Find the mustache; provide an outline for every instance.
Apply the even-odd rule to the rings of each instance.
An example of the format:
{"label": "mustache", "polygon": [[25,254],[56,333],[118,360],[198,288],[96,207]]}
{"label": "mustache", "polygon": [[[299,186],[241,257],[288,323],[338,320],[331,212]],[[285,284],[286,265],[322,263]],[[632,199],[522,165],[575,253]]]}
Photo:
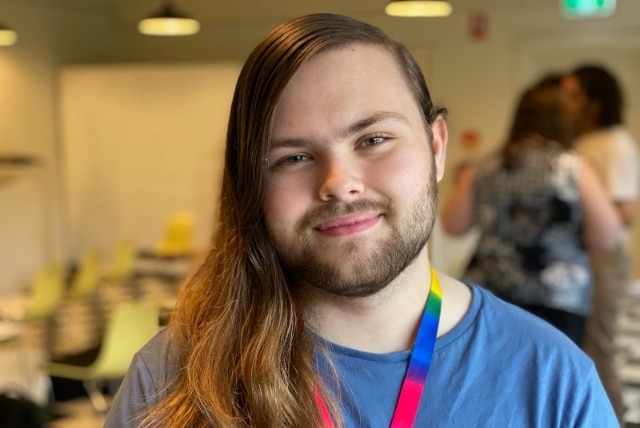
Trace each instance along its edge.
{"label": "mustache", "polygon": [[377,201],[369,199],[363,199],[350,203],[335,202],[328,205],[324,205],[309,212],[301,219],[298,226],[298,230],[304,230],[315,227],[318,224],[339,216],[362,212],[367,212],[374,211],[379,212],[385,215],[394,212],[392,204],[387,201]]}

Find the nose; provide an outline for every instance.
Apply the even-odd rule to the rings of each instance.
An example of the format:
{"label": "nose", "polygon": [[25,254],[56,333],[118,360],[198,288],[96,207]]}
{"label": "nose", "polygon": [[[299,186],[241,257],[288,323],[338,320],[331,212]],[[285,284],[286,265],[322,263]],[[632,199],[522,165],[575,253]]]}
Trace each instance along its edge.
{"label": "nose", "polygon": [[322,174],[319,189],[319,196],[322,201],[349,201],[358,198],[362,193],[364,189],[364,184],[355,166],[349,164],[343,160],[338,160],[335,159],[326,161]]}

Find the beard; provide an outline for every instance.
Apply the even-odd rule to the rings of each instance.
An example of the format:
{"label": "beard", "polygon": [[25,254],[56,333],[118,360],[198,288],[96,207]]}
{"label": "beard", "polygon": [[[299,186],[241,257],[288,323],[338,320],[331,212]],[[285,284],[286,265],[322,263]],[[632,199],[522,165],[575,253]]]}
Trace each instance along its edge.
{"label": "beard", "polygon": [[[390,201],[360,200],[351,204],[337,203],[324,206],[307,214],[296,226],[299,238],[294,242],[288,241],[283,237],[271,236],[287,278],[297,284],[306,284],[337,296],[348,297],[367,297],[375,294],[384,288],[415,260],[428,241],[435,221],[437,193],[437,183],[435,173],[435,165],[432,165],[431,172],[409,212],[401,214]],[[384,239],[363,245],[354,240],[350,240],[340,245],[338,251],[333,247],[325,252],[313,239],[313,225],[337,216],[366,211],[374,211],[382,213],[384,218],[391,228],[390,233]],[[326,252],[335,252],[332,256]]]}

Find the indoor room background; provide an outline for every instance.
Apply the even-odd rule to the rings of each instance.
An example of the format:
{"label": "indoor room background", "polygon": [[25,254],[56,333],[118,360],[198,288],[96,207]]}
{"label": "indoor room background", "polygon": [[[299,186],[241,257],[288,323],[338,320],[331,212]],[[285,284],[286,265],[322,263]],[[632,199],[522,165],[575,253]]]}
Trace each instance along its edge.
{"label": "indoor room background", "polygon": [[[632,133],[640,140],[640,0],[618,0],[615,15],[601,19],[567,19],[560,14],[560,0],[452,0],[454,14],[445,18],[393,18],[384,15],[385,0],[344,0],[218,2],[213,0],[173,0],[175,7],[199,20],[202,27],[198,34],[184,37],[155,37],[138,34],[137,21],[160,7],[161,0],[0,0],[0,22],[18,32],[18,43],[0,49],[0,157],[23,157],[30,161],[17,166],[0,163],[0,294],[26,288],[35,268],[49,261],[72,263],[88,248],[97,248],[107,257],[118,239],[130,236],[140,248],[151,247],[160,237],[165,219],[173,212],[188,211],[194,214],[196,247],[203,250],[209,242],[216,214],[229,103],[239,68],[253,46],[276,24],[299,14],[322,11],[347,14],[379,26],[409,47],[421,64],[435,101],[449,109],[450,141],[448,159],[449,172],[440,188],[445,198],[456,166],[500,146],[518,93],[525,86],[548,71],[564,71],[584,61],[604,63],[618,75],[625,90],[628,106],[626,118]],[[463,239],[452,239],[436,231],[433,242],[434,261],[441,269],[455,273],[469,244]],[[634,277],[640,276],[640,250],[634,247]],[[634,230],[631,242],[638,244],[638,231]]]}

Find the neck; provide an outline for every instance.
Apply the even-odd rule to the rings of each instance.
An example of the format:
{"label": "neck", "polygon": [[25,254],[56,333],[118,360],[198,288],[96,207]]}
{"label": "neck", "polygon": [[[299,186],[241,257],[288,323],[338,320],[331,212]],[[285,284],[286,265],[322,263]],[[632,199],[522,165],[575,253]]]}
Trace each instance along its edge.
{"label": "neck", "polygon": [[597,130],[601,128],[600,127],[595,121],[591,120],[586,120],[581,123],[581,124],[578,130],[578,135],[583,135]]}
{"label": "neck", "polygon": [[418,326],[424,311],[430,284],[430,265],[425,247],[414,261],[381,291],[372,296],[355,298],[336,296],[308,286],[303,304],[306,324],[322,337],[334,343],[351,348],[369,352],[388,353],[412,348]]}

